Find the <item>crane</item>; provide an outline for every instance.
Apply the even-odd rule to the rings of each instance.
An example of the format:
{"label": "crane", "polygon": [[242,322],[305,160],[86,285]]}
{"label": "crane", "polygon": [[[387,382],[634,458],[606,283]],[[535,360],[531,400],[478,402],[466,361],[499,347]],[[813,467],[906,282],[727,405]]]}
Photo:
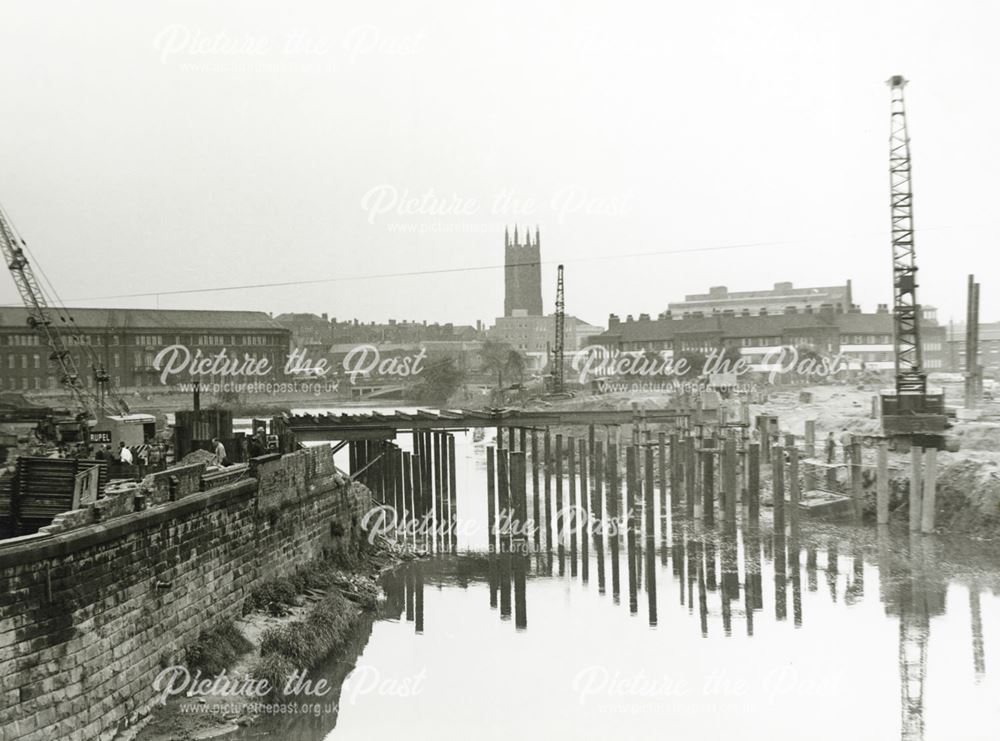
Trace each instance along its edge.
{"label": "crane", "polygon": [[[77,344],[83,347],[90,356],[96,387],[100,391],[97,397],[88,389],[81,376],[78,365],[61,327],[55,322],[56,317],[66,321],[59,308],[51,306],[25,254],[26,242],[18,234],[4,210],[0,206],[0,249],[28,314],[27,324],[40,336],[50,351],[49,359],[57,366],[60,382],[70,393],[79,409],[80,418],[96,418],[97,414],[104,412],[104,397],[106,392],[112,398],[123,413],[128,413],[128,407],[110,385],[110,377],[88,343],[82,342],[77,336]],[[73,326],[71,316],[68,323]]]}
{"label": "crane", "polygon": [[[895,394],[882,394],[882,419],[884,432],[891,437],[919,447],[942,447],[946,422],[943,393],[928,394],[921,340],[921,307],[917,299],[917,268],[914,242],[912,168],[904,95],[907,80],[902,75],[894,75],[887,82],[891,92],[890,127],[890,201],[894,303],[893,316],[894,330]],[[901,738],[905,741],[920,741],[924,735],[923,701],[929,636],[929,614],[925,566],[919,533],[913,527],[915,520],[911,512],[911,536],[908,580],[900,586],[899,663],[901,702]],[[915,501],[911,491],[911,508]]]}
{"label": "crane", "polygon": [[565,356],[565,308],[564,285],[564,266],[559,264],[557,270],[556,309],[555,314],[555,335],[553,357],[553,370],[552,393],[561,394],[565,392],[564,360]]}
{"label": "crane", "polygon": [[924,369],[921,339],[921,308],[917,298],[917,269],[914,240],[912,177],[910,146],[903,90],[908,82],[902,75],[895,75],[887,81],[891,91],[890,134],[890,199],[894,306],[893,311],[894,333],[895,393],[882,393],[882,414],[883,428],[888,435],[916,435],[939,436],[946,427],[943,394],[929,394],[927,390],[927,375]]}

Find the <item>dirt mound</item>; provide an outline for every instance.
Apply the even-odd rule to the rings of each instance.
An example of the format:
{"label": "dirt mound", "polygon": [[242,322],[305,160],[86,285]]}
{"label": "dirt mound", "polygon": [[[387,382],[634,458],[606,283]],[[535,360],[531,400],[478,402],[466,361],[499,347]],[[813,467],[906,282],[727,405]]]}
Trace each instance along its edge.
{"label": "dirt mound", "polygon": [[957,425],[953,431],[954,436],[958,438],[961,450],[1000,452],[1000,425],[984,423],[975,423]]}
{"label": "dirt mound", "polygon": [[213,453],[203,450],[194,450],[183,458],[180,463],[185,465],[203,463],[210,465],[215,464],[215,457]]}
{"label": "dirt mound", "polygon": [[939,473],[936,503],[937,514],[936,527],[953,532],[964,532],[1000,538],[1000,468],[995,462],[963,459],[957,455],[942,465]]}

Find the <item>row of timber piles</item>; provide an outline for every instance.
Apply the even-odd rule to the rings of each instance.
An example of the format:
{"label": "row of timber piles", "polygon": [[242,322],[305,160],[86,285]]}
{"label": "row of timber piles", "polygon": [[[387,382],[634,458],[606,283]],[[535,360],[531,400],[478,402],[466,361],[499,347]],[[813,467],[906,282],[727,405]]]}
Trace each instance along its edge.
{"label": "row of timber piles", "polygon": [[[620,427],[610,428],[604,440],[599,439],[592,424],[583,438],[551,433],[549,429],[497,428],[497,446],[487,448],[489,546],[491,551],[528,550],[580,552],[583,570],[588,564],[588,536],[593,538],[600,557],[606,531],[613,552],[622,536],[641,554],[644,536],[654,547],[656,534],[666,544],[668,521],[699,521],[710,528],[720,522],[729,530],[740,520],[752,528],[760,523],[762,491],[769,489],[774,529],[799,535],[802,495],[817,487],[815,467],[799,465],[816,457],[815,422],[807,421],[803,448],[799,449],[795,435],[763,435],[751,437],[745,425],[700,426],[653,432],[636,422],[626,443]],[[910,530],[928,533],[934,530],[936,450],[913,447],[910,492]],[[862,520],[865,498],[861,443],[853,442],[848,449],[848,494],[854,521]],[[878,525],[889,524],[889,444],[884,440],[877,445],[876,504]]]}
{"label": "row of timber piles", "polygon": [[454,435],[448,432],[416,430],[413,434],[412,451],[405,451],[393,442],[386,440],[363,440],[349,442],[350,470],[353,478],[368,487],[376,501],[392,510],[395,518],[394,530],[399,541],[428,551],[453,552],[457,549],[457,526],[458,520],[455,445]]}
{"label": "row of timber piles", "polygon": [[[620,428],[615,428],[601,441],[591,425],[585,438],[553,434],[548,430],[498,429],[496,447],[487,447],[487,501],[490,549],[504,552],[532,546],[534,550],[579,550],[586,569],[589,543],[582,530],[598,540],[600,554],[606,532],[614,552],[622,536],[642,549],[641,538],[666,537],[668,508],[674,520],[687,517],[713,527],[717,520],[735,526],[738,516],[747,518],[750,525],[759,524],[762,451],[760,443],[750,442],[740,427],[656,432],[634,428],[631,443],[622,443]],[[775,508],[780,522],[784,522],[783,468],[789,467],[789,481],[799,481],[794,447],[788,464],[783,447],[771,444],[767,448],[777,474]],[[791,501],[798,503],[798,484],[789,486]],[[797,513],[788,517],[797,527]]]}
{"label": "row of timber piles", "polygon": [[[486,448],[488,543],[491,552],[579,552],[584,570],[588,568],[591,539],[600,559],[606,537],[613,553],[624,537],[628,551],[641,555],[647,538],[650,549],[667,544],[668,523],[684,520],[735,530],[738,520],[753,528],[760,524],[762,493],[770,493],[774,530],[798,532],[803,492],[811,492],[817,484],[815,424],[807,421],[801,451],[794,435],[751,435],[744,424],[687,427],[682,424],[667,431],[649,429],[639,418],[629,431],[613,425],[600,440],[592,424],[581,437],[552,433],[549,429],[497,428],[496,445]],[[459,524],[454,434],[446,431],[414,430],[411,453],[385,439],[350,442],[350,470],[394,516],[397,540],[432,551],[456,551]],[[936,479],[936,450],[911,449],[910,530],[933,532]],[[864,509],[862,446],[854,441],[846,451],[850,508],[859,523]],[[877,446],[876,503],[878,524],[889,523],[889,444],[883,441]]]}

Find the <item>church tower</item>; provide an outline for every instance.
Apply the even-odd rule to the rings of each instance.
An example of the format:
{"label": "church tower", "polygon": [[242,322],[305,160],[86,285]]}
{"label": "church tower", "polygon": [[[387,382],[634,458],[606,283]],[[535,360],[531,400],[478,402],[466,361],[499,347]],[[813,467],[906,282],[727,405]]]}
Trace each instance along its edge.
{"label": "church tower", "polygon": [[504,315],[508,317],[523,311],[528,316],[544,316],[541,289],[540,250],[540,234],[537,225],[533,242],[529,229],[525,229],[524,244],[521,244],[517,226],[515,226],[512,240],[505,226],[505,288]]}

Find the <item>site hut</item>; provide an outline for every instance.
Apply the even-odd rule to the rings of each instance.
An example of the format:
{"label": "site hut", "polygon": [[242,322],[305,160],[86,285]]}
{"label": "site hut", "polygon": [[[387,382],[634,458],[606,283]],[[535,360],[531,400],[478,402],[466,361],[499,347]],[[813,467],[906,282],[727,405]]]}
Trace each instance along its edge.
{"label": "site hut", "polygon": [[124,443],[127,448],[141,445],[156,435],[156,421],[154,415],[134,413],[131,414],[101,416],[89,431],[90,443],[94,445],[111,445],[113,449],[117,449],[119,442]]}

